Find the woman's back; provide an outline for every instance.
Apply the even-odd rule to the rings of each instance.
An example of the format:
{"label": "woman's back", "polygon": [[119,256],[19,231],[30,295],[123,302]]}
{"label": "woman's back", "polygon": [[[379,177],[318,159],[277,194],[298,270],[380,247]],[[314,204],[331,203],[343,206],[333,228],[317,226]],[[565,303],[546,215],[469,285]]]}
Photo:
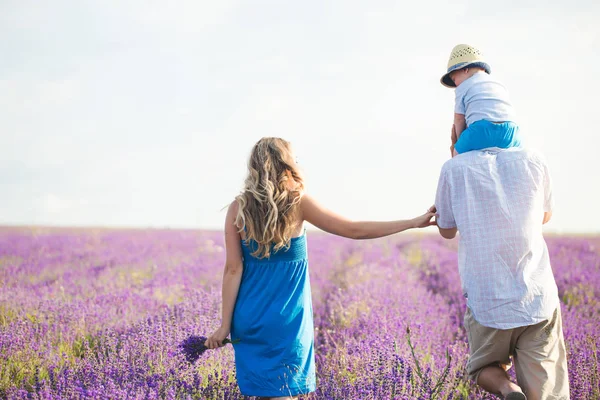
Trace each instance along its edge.
{"label": "woman's back", "polygon": [[272,253],[269,258],[260,258],[253,255],[257,247],[255,240],[241,241],[244,269],[233,316],[231,335],[235,345],[236,368],[238,384],[243,393],[252,395],[272,397],[308,393],[315,390],[314,340],[311,295],[307,256],[306,235],[302,235],[291,239],[288,247]]}

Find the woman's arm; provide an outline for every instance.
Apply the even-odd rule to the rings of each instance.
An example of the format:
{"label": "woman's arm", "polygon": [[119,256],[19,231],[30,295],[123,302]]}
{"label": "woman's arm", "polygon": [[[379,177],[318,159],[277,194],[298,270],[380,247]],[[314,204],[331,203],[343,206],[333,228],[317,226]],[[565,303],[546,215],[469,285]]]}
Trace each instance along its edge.
{"label": "woman's arm", "polygon": [[416,218],[409,220],[402,220],[382,222],[369,221],[363,222],[349,220],[336,214],[320,205],[311,196],[303,195],[301,202],[301,209],[304,220],[329,233],[353,239],[371,239],[391,235],[408,229],[425,227],[436,224],[432,220],[435,214],[430,211]]}
{"label": "woman's arm", "polygon": [[222,342],[230,333],[232,317],[240,285],[243,268],[241,245],[241,238],[235,223],[236,216],[238,211],[238,205],[235,200],[229,207],[226,218],[225,225],[225,237],[226,259],[223,276],[222,291],[222,316],[221,327],[216,330],[206,341],[206,346],[211,349],[223,346]]}

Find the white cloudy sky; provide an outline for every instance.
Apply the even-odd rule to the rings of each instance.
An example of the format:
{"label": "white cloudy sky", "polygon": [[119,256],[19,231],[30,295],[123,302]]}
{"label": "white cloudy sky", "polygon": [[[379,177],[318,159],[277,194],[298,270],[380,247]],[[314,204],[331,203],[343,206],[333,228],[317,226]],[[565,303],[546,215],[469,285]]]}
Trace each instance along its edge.
{"label": "white cloudy sky", "polygon": [[494,3],[477,1],[341,1],[208,1],[94,0],[45,2],[4,0],[0,4],[0,224],[86,225],[221,228],[225,213],[221,210],[238,192],[244,179],[246,159],[253,143],[263,136],[280,136],[292,141],[307,178],[309,191],[327,207],[354,219],[398,219],[421,214],[433,201],[439,169],[448,156],[448,139],[453,110],[453,92],[437,83],[453,46],[461,42],[480,46],[492,66],[493,74],[509,88],[527,144],[545,153],[553,175],[557,208],[549,230],[559,232],[600,232],[600,169],[596,155],[600,144],[599,100],[600,86],[600,1],[514,0]]}

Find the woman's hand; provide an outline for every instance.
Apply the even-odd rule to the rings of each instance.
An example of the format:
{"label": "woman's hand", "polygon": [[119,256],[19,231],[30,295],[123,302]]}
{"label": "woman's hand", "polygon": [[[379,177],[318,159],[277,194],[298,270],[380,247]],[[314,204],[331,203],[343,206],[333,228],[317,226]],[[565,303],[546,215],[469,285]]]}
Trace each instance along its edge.
{"label": "woman's hand", "polygon": [[435,220],[431,220],[436,216],[435,211],[435,206],[432,206],[426,213],[418,217],[413,219],[412,221],[415,228],[424,228],[430,226],[435,226],[436,224]]}
{"label": "woman's hand", "polygon": [[223,341],[230,334],[230,330],[222,326],[216,330],[212,335],[207,338],[205,345],[208,349],[213,349],[224,346]]}

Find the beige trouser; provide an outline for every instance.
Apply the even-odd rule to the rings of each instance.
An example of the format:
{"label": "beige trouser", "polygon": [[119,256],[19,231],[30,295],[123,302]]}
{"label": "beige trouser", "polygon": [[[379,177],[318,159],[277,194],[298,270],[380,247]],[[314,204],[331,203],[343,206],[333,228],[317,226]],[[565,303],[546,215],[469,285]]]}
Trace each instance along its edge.
{"label": "beige trouser", "polygon": [[510,355],[513,357],[517,381],[529,400],[569,400],[569,387],[565,346],[563,336],[560,306],[555,311],[550,319],[534,325],[505,330],[492,328],[481,325],[473,317],[468,307],[465,314],[464,323],[468,336],[470,355],[467,365],[467,372],[476,383],[482,367],[497,365],[505,369],[509,369],[511,365]]}

